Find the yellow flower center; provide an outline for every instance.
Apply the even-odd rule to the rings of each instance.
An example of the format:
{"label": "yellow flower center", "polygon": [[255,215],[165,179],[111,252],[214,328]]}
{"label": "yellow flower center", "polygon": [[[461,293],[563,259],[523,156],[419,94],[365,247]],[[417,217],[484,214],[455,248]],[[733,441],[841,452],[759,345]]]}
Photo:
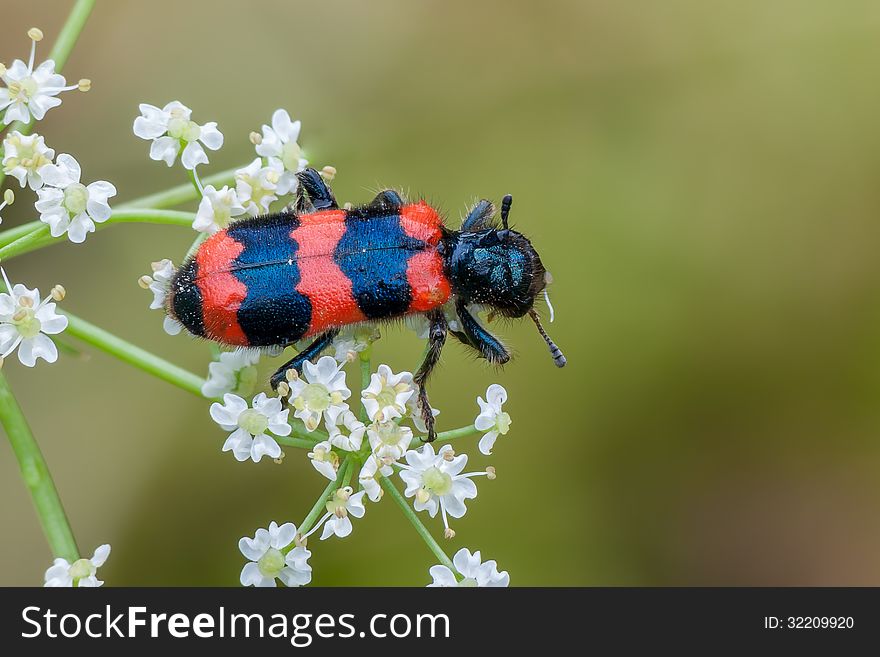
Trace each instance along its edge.
{"label": "yellow flower center", "polygon": [[272,578],[277,577],[285,565],[285,557],[277,548],[270,548],[257,562],[259,571],[263,576]]}
{"label": "yellow flower center", "polygon": [[38,85],[32,76],[29,76],[20,81],[14,81],[8,85],[10,96],[17,101],[26,103],[35,95],[38,89]]}
{"label": "yellow flower center", "polygon": [[[181,115],[170,120],[168,126],[168,136],[188,142],[194,142],[200,137],[201,131],[199,125],[192,121],[185,119]],[[174,116],[174,111],[171,115]]]}
{"label": "yellow flower center", "polygon": [[241,413],[238,419],[238,426],[253,435],[259,435],[265,433],[268,428],[268,418],[257,410],[253,409],[247,409]]}
{"label": "yellow flower center", "polygon": [[88,192],[85,186],[80,183],[75,183],[68,186],[64,191],[63,205],[72,216],[76,216],[86,211],[88,198]]}
{"label": "yellow flower center", "polygon": [[79,559],[73,563],[69,570],[69,575],[76,581],[93,575],[96,571],[92,563],[87,559]]}
{"label": "yellow flower center", "polygon": [[511,419],[508,413],[502,412],[497,416],[496,421],[496,427],[500,434],[504,435],[508,432],[511,423]]}
{"label": "yellow flower center", "polygon": [[433,466],[422,473],[423,488],[430,493],[435,495],[442,496],[448,494],[452,489],[453,481],[450,475]]}
{"label": "yellow flower center", "polygon": [[12,322],[16,327],[20,335],[25,339],[34,337],[41,331],[41,321],[36,317],[34,308],[30,307],[20,307],[12,317]]}

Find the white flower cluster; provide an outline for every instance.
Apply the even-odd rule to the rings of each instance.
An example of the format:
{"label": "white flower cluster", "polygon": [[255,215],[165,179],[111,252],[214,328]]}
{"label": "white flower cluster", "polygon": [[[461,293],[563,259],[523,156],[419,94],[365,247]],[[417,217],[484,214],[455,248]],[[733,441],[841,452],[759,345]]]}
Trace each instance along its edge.
{"label": "white flower cluster", "polygon": [[[394,371],[386,365],[380,364],[361,393],[360,404],[366,421],[361,421],[350,406],[351,396],[343,366],[370,344],[377,335],[350,332],[338,339],[332,350],[343,357],[323,356],[314,363],[305,361],[301,376],[290,374],[277,399],[258,394],[251,407],[241,398],[227,391],[223,404],[212,404],[211,417],[231,434],[222,449],[233,452],[237,459],[259,461],[264,454],[278,460],[282,451],[277,439],[292,434],[291,423],[300,425],[294,435],[305,436],[323,426],[328,437],[313,445],[307,455],[314,469],[328,480],[341,483],[324,502],[324,512],[297,540],[297,558],[285,551],[297,533],[291,528],[277,546],[267,538],[256,548],[244,553],[251,561],[242,574],[242,584],[271,587],[277,578],[294,577],[289,568],[304,573],[308,552],[303,549],[309,536],[321,530],[320,539],[349,536],[353,531],[352,518],[362,518],[366,513],[365,498],[377,503],[383,496],[382,480],[398,470],[404,484],[404,496],[413,499],[414,510],[442,518],[446,538],[455,537],[447,518],[462,518],[467,511],[466,502],[477,497],[476,477],[495,478],[494,468],[465,472],[469,456],[456,453],[448,443],[436,450],[432,444],[419,445],[413,429],[424,432],[412,373]],[[442,564],[432,568],[433,586],[507,586],[507,573],[499,573],[493,561],[482,563],[479,554],[461,550],[453,561],[457,574]],[[470,430],[484,432],[479,451],[489,454],[495,439],[509,430],[510,418],[502,407],[508,396],[504,388],[496,384],[488,388],[485,399],[477,397],[480,412]],[[357,490],[347,483],[356,475],[349,468],[344,477],[340,465],[351,460],[361,464],[357,473]],[[235,375],[224,370],[224,387],[211,389],[215,393],[234,385]],[[293,412],[290,418],[280,403],[285,396]],[[248,361],[236,360],[244,368]]]}
{"label": "white flower cluster", "polygon": [[[47,146],[43,137],[38,134],[28,134],[28,124],[32,121],[42,120],[48,110],[61,104],[60,93],[76,89],[87,91],[92,83],[84,78],[77,85],[66,86],[65,77],[54,72],[55,64],[51,59],[34,68],[36,45],[43,37],[39,29],[33,28],[27,32],[32,42],[30,57],[27,64],[17,58],[8,69],[0,64],[0,77],[7,87],[0,89],[0,109],[5,126],[17,120],[26,126],[18,130],[11,130],[2,141],[2,173],[16,179],[21,187],[28,187],[38,195],[35,207],[43,223],[47,224],[53,237],[67,236],[71,242],[82,243],[88,234],[95,231],[95,225],[109,219],[111,214],[109,199],[117,194],[116,188],[107,181],[96,181],[87,185],[81,182],[81,167],[74,157],[68,154],[60,154],[55,160],[55,150]],[[11,190],[5,190],[0,209],[12,203],[14,196]]]}
{"label": "white flower cluster", "polygon": [[192,172],[202,197],[193,223],[194,230],[209,234],[225,228],[231,220],[246,213],[255,216],[269,211],[271,204],[286,195],[295,193],[297,186],[296,173],[303,170],[308,163],[298,143],[301,121],[292,121],[286,109],[278,109],[272,114],[271,125],[263,125],[261,133],[251,132],[251,141],[255,146],[257,157],[247,166],[234,172],[234,187],[225,185],[218,189],[213,185],[202,186],[197,171],[198,166],[209,162],[205,149],[216,151],[223,145],[224,139],[215,122],[200,124],[193,121],[191,109],[179,101],[172,101],[161,108],[144,103],[139,106],[140,114],[133,122],[133,131],[136,136],[151,141],[150,158],[173,166],[179,154],[182,165]]}

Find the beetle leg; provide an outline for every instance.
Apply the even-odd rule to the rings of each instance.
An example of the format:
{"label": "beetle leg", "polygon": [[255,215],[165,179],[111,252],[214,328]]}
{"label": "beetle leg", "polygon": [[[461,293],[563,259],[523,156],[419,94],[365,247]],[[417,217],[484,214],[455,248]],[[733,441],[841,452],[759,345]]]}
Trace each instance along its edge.
{"label": "beetle leg", "polygon": [[456,302],[456,310],[463,333],[472,346],[480,352],[483,357],[493,364],[504,364],[510,360],[510,354],[497,338],[483,328],[467,309],[464,301],[459,298]]}
{"label": "beetle leg", "polygon": [[404,204],[403,200],[397,192],[393,190],[384,190],[378,194],[369,204],[372,207],[378,207],[385,208],[392,210],[399,208]]}
{"label": "beetle leg", "polygon": [[[321,176],[314,168],[307,168],[296,174],[299,184],[298,197],[303,190],[307,193],[312,204],[315,210],[319,210],[337,209],[338,205],[334,195]],[[297,202],[299,205],[299,198]]]}
{"label": "beetle leg", "polygon": [[428,378],[439,361],[442,349],[445,343],[448,327],[443,311],[435,309],[428,314],[430,325],[428,341],[428,349],[423,362],[413,378],[414,383],[418,386],[418,398],[423,420],[427,430],[427,442],[433,442],[436,437],[434,425],[434,416],[429,401],[425,385]]}
{"label": "beetle leg", "polygon": [[280,384],[286,380],[288,371],[293,370],[298,374],[301,374],[303,363],[307,360],[312,360],[331,344],[333,340],[339,333],[339,329],[331,329],[318,336],[315,340],[292,359],[283,365],[274,373],[270,379],[270,383],[273,390],[277,390]]}

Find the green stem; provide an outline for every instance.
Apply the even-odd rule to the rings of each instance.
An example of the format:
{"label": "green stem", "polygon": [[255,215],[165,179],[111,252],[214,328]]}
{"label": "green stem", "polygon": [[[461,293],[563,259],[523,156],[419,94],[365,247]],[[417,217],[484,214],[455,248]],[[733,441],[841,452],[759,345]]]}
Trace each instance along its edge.
{"label": "green stem", "polygon": [[441,563],[457,573],[451,560],[433,537],[404,497],[387,477],[381,477],[379,480],[382,487],[395,501],[418,533]]}
{"label": "green stem", "polygon": [[349,464],[351,456],[347,456],[340,465],[338,470],[336,479],[328,484],[319,497],[316,502],[303,521],[299,528],[299,534],[307,534],[312,528],[315,523],[320,517],[325,509],[328,497],[342,486],[342,481]]}
{"label": "green stem", "polygon": [[[463,427],[438,433],[436,437],[437,443],[444,441],[450,441],[456,439],[468,437],[480,433],[473,425]],[[423,443],[427,443],[427,437],[419,437],[418,440]]]}
{"label": "green stem", "polygon": [[79,555],[75,540],[58,494],[41,451],[29,427],[21,409],[4,375],[0,371],[0,418],[19,464],[23,479],[29,490],[45,535],[54,556],[66,559],[71,563],[79,559]]}
{"label": "green stem", "polygon": [[[66,236],[55,238],[50,235],[48,226],[40,221],[35,221],[0,233],[0,261],[28,253],[46,246],[68,241]],[[96,224],[96,230],[100,231],[111,225],[123,223],[144,223],[164,225],[191,226],[194,217],[192,213],[176,211],[145,209],[131,209],[127,210],[115,210],[110,218],[105,222]],[[25,226],[29,227],[29,231],[24,231]]]}
{"label": "green stem", "polygon": [[317,443],[312,440],[294,437],[273,436],[273,437],[279,444],[303,449],[312,450]]}
{"label": "green stem", "polygon": [[347,463],[346,468],[341,483],[342,487],[348,486],[351,480],[354,473],[355,465],[355,461],[350,458],[346,458]]}
{"label": "green stem", "polygon": [[40,227],[43,222],[34,221],[0,232],[0,247],[4,246],[13,242]]}
{"label": "green stem", "polygon": [[113,334],[67,312],[62,312],[70,321],[66,332],[121,360],[199,397],[203,398],[201,389],[206,380],[193,374],[118,337]]}
{"label": "green stem", "polygon": [[[192,183],[185,183],[167,190],[138,198],[120,205],[120,209],[128,209],[134,207],[167,208],[176,206],[201,197]],[[204,186],[211,185],[216,187],[233,183],[235,172],[244,167],[235,167],[201,179]]]}
{"label": "green stem", "polygon": [[294,418],[291,424],[292,432],[292,436],[305,440],[314,445],[329,439],[328,434],[320,430],[316,430],[309,432],[302,426],[300,426],[300,422],[298,419]]}

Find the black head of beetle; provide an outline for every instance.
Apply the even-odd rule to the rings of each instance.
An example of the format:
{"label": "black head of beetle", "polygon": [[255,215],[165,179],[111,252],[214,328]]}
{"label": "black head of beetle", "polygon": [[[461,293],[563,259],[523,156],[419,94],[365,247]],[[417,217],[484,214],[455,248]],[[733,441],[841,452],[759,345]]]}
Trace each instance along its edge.
{"label": "black head of beetle", "polygon": [[536,298],[545,291],[549,276],[531,242],[522,234],[508,227],[508,218],[513,198],[509,194],[503,198],[501,209],[501,228],[491,224],[495,208],[487,201],[479,201],[465,220],[460,231],[450,231],[442,245],[446,276],[460,302],[465,305],[477,304],[489,306],[500,315],[513,318],[529,315],[547,344],[557,366],[562,367],[566,362],[562,353],[546,333],[534,308]]}

